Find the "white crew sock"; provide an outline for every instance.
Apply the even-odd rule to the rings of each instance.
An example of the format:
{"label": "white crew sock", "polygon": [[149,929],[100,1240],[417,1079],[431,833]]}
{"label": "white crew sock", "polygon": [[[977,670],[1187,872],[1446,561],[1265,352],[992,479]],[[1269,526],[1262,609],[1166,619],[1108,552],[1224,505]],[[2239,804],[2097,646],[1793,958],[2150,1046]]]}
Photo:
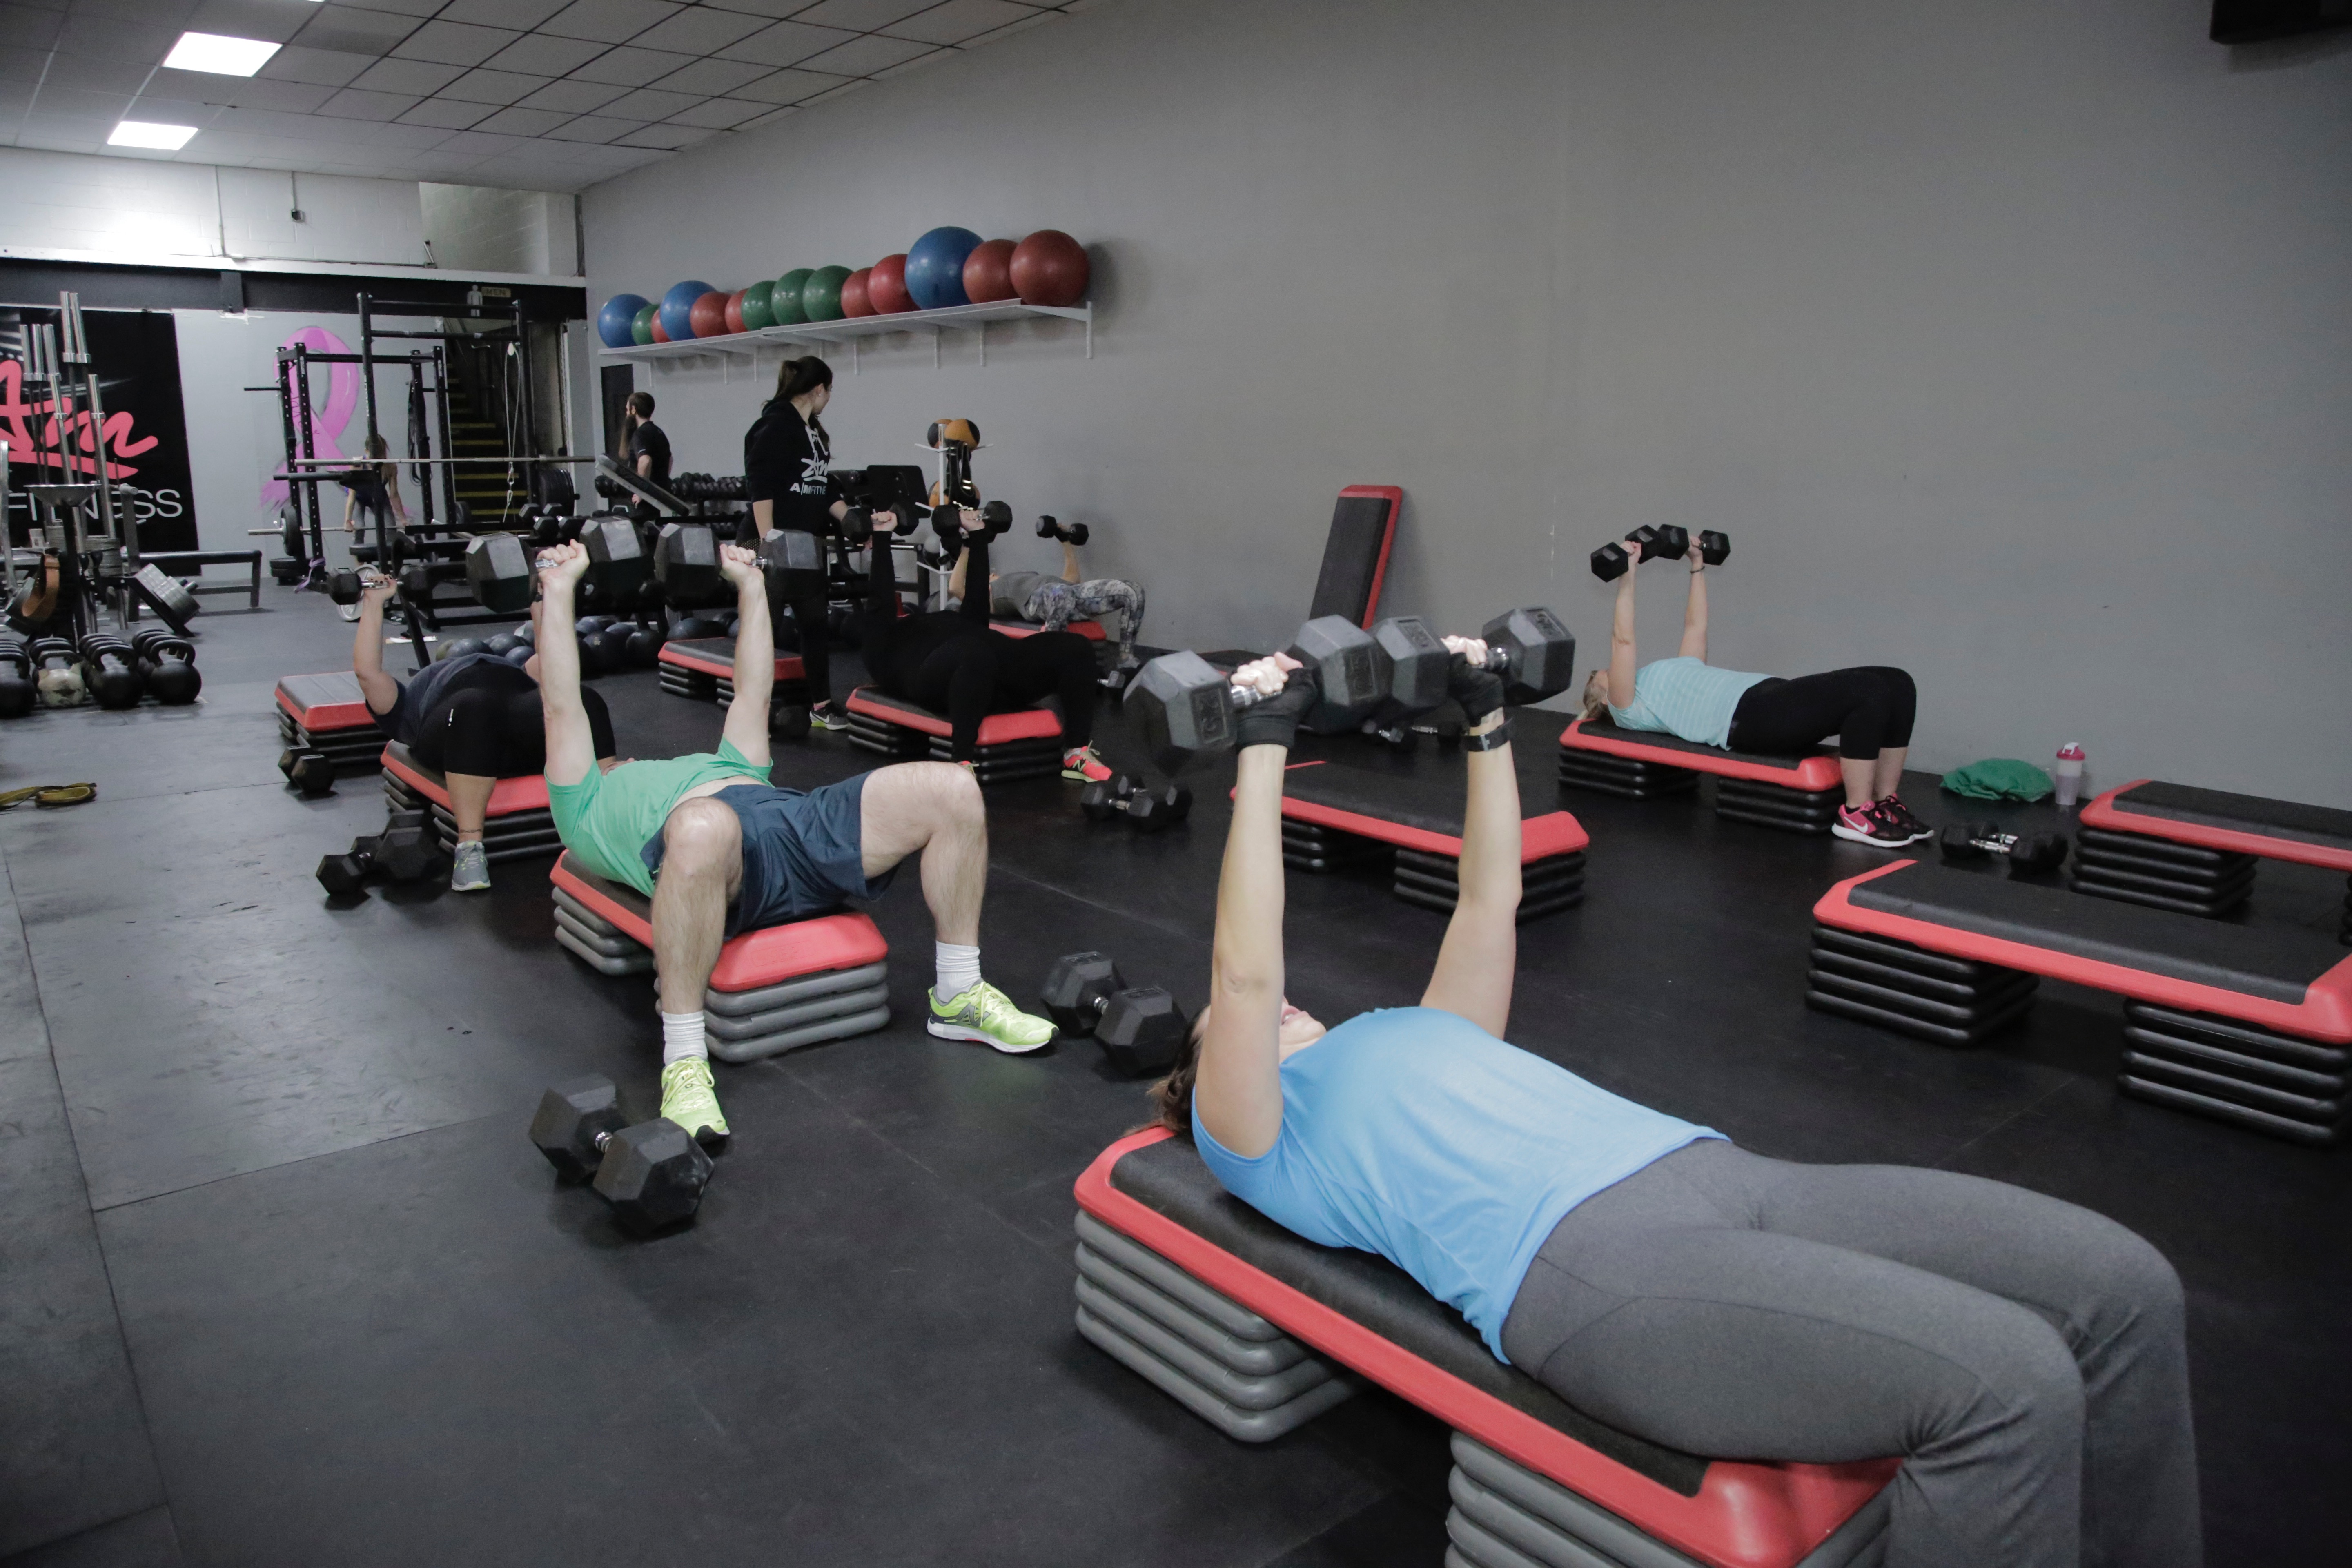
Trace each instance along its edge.
{"label": "white crew sock", "polygon": [[698,1011],[677,1015],[663,1011],[660,1015],[664,1039],[663,1062],[664,1068],[680,1059],[708,1059],[705,1013]]}
{"label": "white crew sock", "polygon": [[935,941],[936,994],[941,1002],[950,1001],[981,981],[980,949],[977,945],[962,945]]}

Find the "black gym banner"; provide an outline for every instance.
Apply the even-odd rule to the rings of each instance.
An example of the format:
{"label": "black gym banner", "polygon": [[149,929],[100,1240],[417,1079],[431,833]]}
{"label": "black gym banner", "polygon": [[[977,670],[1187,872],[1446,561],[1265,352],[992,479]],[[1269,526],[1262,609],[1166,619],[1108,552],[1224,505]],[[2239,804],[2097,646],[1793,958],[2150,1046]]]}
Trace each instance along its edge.
{"label": "black gym banner", "polygon": [[[170,312],[84,310],[82,315],[103,406],[105,458],[118,504],[135,519],[142,552],[193,551],[198,547],[174,320]],[[21,543],[31,515],[21,487],[33,483],[90,479],[95,472],[87,427],[74,432],[75,472],[65,469],[58,417],[44,391],[37,403],[29,395],[21,357],[0,358],[0,438],[8,443],[8,538]],[[29,328],[45,323],[56,329],[60,312],[54,309],[0,306],[0,340],[17,344]]]}

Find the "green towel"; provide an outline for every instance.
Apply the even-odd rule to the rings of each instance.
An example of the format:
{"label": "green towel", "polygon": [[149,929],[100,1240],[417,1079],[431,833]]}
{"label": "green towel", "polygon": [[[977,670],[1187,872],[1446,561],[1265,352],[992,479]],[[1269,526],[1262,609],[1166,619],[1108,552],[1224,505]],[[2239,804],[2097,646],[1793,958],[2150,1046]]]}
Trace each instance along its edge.
{"label": "green towel", "polygon": [[2042,769],[2017,759],[1986,759],[1947,773],[1940,781],[1942,789],[1966,797],[1994,801],[2035,802],[2053,794],[2052,778]]}

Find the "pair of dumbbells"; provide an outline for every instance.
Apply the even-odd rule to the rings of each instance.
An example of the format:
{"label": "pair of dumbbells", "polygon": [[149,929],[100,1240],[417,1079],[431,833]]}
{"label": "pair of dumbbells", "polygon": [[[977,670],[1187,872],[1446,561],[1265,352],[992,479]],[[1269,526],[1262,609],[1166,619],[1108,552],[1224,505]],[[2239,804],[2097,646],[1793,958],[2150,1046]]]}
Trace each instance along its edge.
{"label": "pair of dumbbells", "polygon": [[1188,818],[1193,797],[1188,785],[1178,782],[1157,789],[1149,788],[1139,777],[1119,772],[1109,779],[1091,782],[1083,788],[1079,800],[1080,811],[1089,821],[1106,822],[1123,817],[1137,833],[1155,833]]}
{"label": "pair of dumbbells", "polygon": [[662,1117],[630,1125],[621,1110],[615,1085],[601,1075],[590,1075],[548,1088],[530,1127],[532,1142],[566,1183],[589,1181],[625,1228],[647,1235],[680,1226],[693,1219],[715,1167],[711,1156],[682,1127]]}
{"label": "pair of dumbbells", "polygon": [[2066,858],[2070,847],[2063,833],[2041,832],[2021,835],[2006,832],[1996,822],[1948,823],[1938,835],[1938,849],[1945,861],[1958,863],[2002,857],[2009,861],[2012,876],[2045,875],[2060,868]]}
{"label": "pair of dumbbells", "polygon": [[1189,1036],[1191,1022],[1168,991],[1157,986],[1128,987],[1115,962],[1107,954],[1091,951],[1063,955],[1050,967],[1042,989],[1042,1003],[1064,1037],[1095,1037],[1111,1068],[1122,1077],[1135,1078],[1167,1072],[1177,1063]]}
{"label": "pair of dumbbells", "polygon": [[[1640,561],[1685,558],[1692,543],[1688,531],[1681,525],[1643,526],[1628,535],[1640,548]],[[1621,542],[1612,542],[1592,552],[1590,563],[1594,575],[1605,584],[1622,576],[1633,562]],[[1705,565],[1717,565],[1727,559],[1728,539],[1722,531],[1708,530],[1698,534],[1700,559]]]}
{"label": "pair of dumbbells", "polygon": [[1036,528],[1038,537],[1060,542],[1076,547],[1084,547],[1088,542],[1090,532],[1088,525],[1084,522],[1066,526],[1061,525],[1054,516],[1046,514],[1039,517]]}
{"label": "pair of dumbbells", "polygon": [[449,864],[424,810],[391,812],[385,827],[379,835],[357,837],[347,853],[323,857],[314,875],[330,895],[348,896],[362,892],[372,877],[380,876],[400,884],[447,875]]}

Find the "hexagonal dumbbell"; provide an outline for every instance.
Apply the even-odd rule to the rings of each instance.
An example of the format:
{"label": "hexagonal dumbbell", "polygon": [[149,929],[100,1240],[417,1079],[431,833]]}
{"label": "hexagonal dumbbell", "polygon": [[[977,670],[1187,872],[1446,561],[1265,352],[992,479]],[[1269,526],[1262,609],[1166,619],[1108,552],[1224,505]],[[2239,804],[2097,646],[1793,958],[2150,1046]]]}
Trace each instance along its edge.
{"label": "hexagonal dumbbell", "polygon": [[1111,779],[1091,782],[1080,792],[1080,811],[1091,821],[1108,821],[1123,817],[1138,832],[1154,833],[1188,817],[1193,797],[1189,786],[1178,782],[1156,790],[1147,788],[1142,781],[1128,773],[1116,773]]}
{"label": "hexagonal dumbbell", "polygon": [[[1262,700],[1255,691],[1233,686],[1228,674],[1188,649],[1161,656],[1144,666],[1129,688],[1127,700],[1140,718],[1145,742],[1154,763],[1166,773],[1176,773],[1233,747],[1237,713]],[[1384,690],[1383,655],[1370,635],[1345,618],[1334,616],[1317,618],[1302,626],[1289,651],[1316,675],[1321,698],[1306,721],[1308,726],[1328,732],[1354,729],[1378,707]]]}
{"label": "hexagonal dumbbell", "polygon": [[1041,1002],[1065,1037],[1082,1037],[1093,1032],[1110,996],[1125,988],[1116,963],[1106,953],[1090,951],[1063,955],[1049,969],[1042,988]]}
{"label": "hexagonal dumbbell", "polygon": [[714,1167],[712,1159],[684,1129],[662,1118],[625,1126],[614,1085],[602,1075],[589,1075],[546,1089],[530,1126],[530,1139],[566,1182],[593,1178],[593,1187],[626,1227],[643,1234],[667,1229],[693,1219]]}
{"label": "hexagonal dumbbell", "polygon": [[1183,1050],[1192,1025],[1171,994],[1157,986],[1142,986],[1118,991],[1105,1004],[1094,1035],[1110,1066],[1123,1076],[1133,1078],[1165,1073],[1172,1068]]}

